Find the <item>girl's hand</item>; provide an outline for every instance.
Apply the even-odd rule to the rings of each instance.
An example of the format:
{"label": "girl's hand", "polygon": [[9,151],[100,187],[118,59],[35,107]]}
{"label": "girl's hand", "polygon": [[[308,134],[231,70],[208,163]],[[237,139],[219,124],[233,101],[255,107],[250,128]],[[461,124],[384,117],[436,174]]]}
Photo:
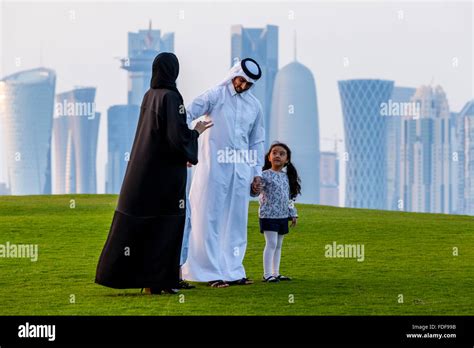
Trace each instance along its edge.
{"label": "girl's hand", "polygon": [[292,218],[292,222],[290,226],[293,227],[295,227],[297,223],[297,219],[298,218],[294,217]]}
{"label": "girl's hand", "polygon": [[258,176],[255,176],[251,185],[252,191],[256,194],[260,194],[262,189],[262,178]]}

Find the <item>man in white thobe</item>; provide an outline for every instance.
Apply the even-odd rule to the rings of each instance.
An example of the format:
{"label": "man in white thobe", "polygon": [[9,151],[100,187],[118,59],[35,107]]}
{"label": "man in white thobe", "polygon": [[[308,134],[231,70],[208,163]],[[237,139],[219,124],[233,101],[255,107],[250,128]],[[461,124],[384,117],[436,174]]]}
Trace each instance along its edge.
{"label": "man in white thobe", "polygon": [[261,76],[261,69],[253,59],[247,58],[237,62],[231,69],[229,76],[220,84],[197,97],[187,108],[188,124],[203,115],[214,122],[214,126],[201,135],[198,156],[198,162],[193,176],[189,198],[191,214],[189,240],[187,260],[182,269],[183,279],[208,283],[213,286],[224,287],[230,283],[239,284],[248,284],[252,283],[246,276],[243,261],[247,244],[247,231],[248,209],[251,188],[256,193],[261,189],[261,175],[264,158],[264,142],[265,134],[262,108],[260,103],[249,89]]}

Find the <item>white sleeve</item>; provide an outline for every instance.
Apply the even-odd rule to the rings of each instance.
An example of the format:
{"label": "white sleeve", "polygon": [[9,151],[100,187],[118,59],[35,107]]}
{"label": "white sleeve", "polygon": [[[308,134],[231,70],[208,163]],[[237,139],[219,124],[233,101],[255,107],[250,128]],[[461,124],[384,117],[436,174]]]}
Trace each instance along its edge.
{"label": "white sleeve", "polygon": [[249,136],[249,147],[250,151],[256,151],[257,156],[257,160],[256,164],[253,168],[253,177],[262,176],[262,169],[264,161],[265,153],[264,145],[265,137],[265,131],[263,121],[263,112],[261,107],[259,103],[259,109],[258,114],[256,120],[253,125],[252,129]]}
{"label": "white sleeve", "polygon": [[212,108],[216,104],[218,92],[218,89],[212,88],[206,91],[202,94],[197,97],[191,102],[186,109],[187,115],[187,123],[189,127],[193,121],[198,118],[211,112]]}
{"label": "white sleeve", "polygon": [[294,204],[295,204],[295,199],[290,199],[289,202],[289,217],[298,217],[298,213],[296,208]]}

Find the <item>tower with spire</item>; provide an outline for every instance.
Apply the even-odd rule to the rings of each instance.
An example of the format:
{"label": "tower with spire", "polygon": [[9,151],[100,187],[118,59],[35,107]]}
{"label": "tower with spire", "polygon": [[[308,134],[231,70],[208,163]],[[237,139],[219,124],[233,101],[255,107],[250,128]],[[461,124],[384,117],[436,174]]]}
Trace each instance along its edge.
{"label": "tower with spire", "polygon": [[143,97],[145,93],[149,88],[151,77],[151,69],[152,63],[157,54],[161,52],[174,52],[174,33],[167,33],[161,36],[161,30],[157,29],[152,29],[152,22],[150,19],[148,29],[144,30],[140,30],[136,33],[128,32],[128,57],[121,59],[121,68],[128,71],[128,105],[140,105]]}
{"label": "tower with spire", "polygon": [[294,61],[288,64],[278,71],[275,80],[273,91],[270,122],[269,142],[279,141],[287,144],[292,149],[292,161],[297,169],[302,182],[302,195],[298,198],[298,202],[316,204],[320,202],[320,155],[319,132],[319,121],[315,81],[312,73],[307,67],[297,61],[296,36],[295,32],[294,41]]}
{"label": "tower with spire", "polygon": [[174,52],[174,33],[167,33],[162,35],[160,29],[152,29],[152,21],[149,19],[148,29],[140,30],[136,33],[132,32],[128,32],[128,56],[121,59],[121,68],[128,72],[128,101],[126,105],[113,105],[109,108],[107,113],[108,125],[108,157],[106,167],[106,193],[119,193],[130,155],[136,128],[138,122],[139,110],[143,97],[146,92],[150,87],[153,59],[161,52]]}

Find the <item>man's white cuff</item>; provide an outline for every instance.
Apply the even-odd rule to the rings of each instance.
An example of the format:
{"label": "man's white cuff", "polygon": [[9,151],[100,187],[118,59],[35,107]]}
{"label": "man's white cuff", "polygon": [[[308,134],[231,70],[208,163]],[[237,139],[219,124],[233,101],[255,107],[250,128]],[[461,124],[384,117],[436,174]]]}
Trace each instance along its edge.
{"label": "man's white cuff", "polygon": [[262,174],[262,166],[257,165],[253,167],[253,177],[260,176],[261,178]]}

